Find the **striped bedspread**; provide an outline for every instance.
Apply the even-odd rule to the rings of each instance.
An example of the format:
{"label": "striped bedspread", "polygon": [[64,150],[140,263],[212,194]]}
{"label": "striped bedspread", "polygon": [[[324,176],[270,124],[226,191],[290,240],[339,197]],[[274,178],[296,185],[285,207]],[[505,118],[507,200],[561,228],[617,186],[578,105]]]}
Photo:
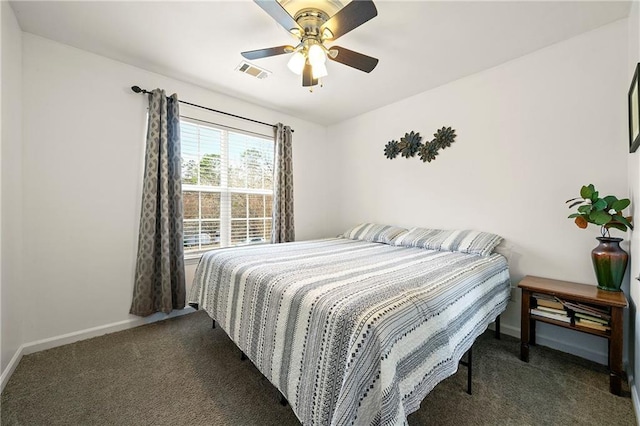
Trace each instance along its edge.
{"label": "striped bedspread", "polygon": [[322,240],[215,250],[204,255],[197,269],[190,298],[215,319],[253,363],[286,397],[299,420],[306,425],[406,425],[406,416],[418,409],[423,398],[441,381],[457,371],[458,362],[474,341],[505,308],[510,294],[508,268],[505,258],[497,254],[485,257],[455,252],[445,252],[337,238]]}

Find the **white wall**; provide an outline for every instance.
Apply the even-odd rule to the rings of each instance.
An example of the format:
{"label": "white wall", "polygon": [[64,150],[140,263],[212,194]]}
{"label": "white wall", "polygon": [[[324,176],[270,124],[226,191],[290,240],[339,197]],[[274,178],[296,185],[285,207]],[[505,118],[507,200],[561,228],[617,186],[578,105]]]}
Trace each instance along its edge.
{"label": "white wall", "polygon": [[2,1],[0,6],[2,19],[1,32],[1,64],[2,110],[1,118],[2,124],[0,160],[1,178],[1,249],[0,265],[1,275],[1,367],[3,374],[10,361],[22,343],[22,283],[21,279],[22,253],[21,139],[22,120],[21,115],[22,43],[22,33],[14,14],[8,2]]}
{"label": "white wall", "polygon": [[[320,183],[324,175],[326,129],[321,126],[212,92],[29,34],[23,34],[23,118],[25,125],[23,134],[24,176],[24,219],[25,263],[24,278],[29,306],[25,314],[24,342],[30,342],[94,327],[130,320],[129,309],[133,285],[140,203],[146,117],[146,97],[132,93],[128,87],[136,85],[149,89],[160,87],[170,93],[177,92],[181,99],[272,123],[280,121],[295,128],[294,147],[296,230],[298,240],[324,236],[326,232],[326,191]],[[195,266],[190,264],[187,272],[190,277]],[[216,122],[224,122],[224,116],[217,116]]]}
{"label": "white wall", "polygon": [[[633,215],[636,219],[636,229],[630,233],[631,237],[631,247],[630,274],[631,278],[630,293],[630,324],[628,338],[634,342],[630,347],[631,353],[628,372],[634,384],[634,388],[632,392],[637,415],[640,415],[639,408],[637,382],[640,375],[640,315],[638,315],[638,307],[640,303],[640,293],[638,287],[638,281],[634,278],[640,276],[640,229],[637,228],[640,224],[640,151],[628,155],[629,161],[628,177],[630,189],[630,196],[633,201]],[[628,64],[626,72],[627,84],[629,86],[637,64],[640,60],[640,5],[639,1],[633,1],[628,21]]]}
{"label": "white wall", "polygon": [[[20,342],[27,343],[110,324],[134,321],[128,313],[134,272],[143,163],[146,99],[129,91],[131,85],[177,91],[182,99],[270,122],[281,121],[295,128],[294,153],[297,238],[304,239],[334,235],[360,221],[376,221],[401,225],[483,229],[503,235],[514,249],[511,268],[514,283],[527,273],[595,284],[589,257],[598,230],[579,231],[567,218],[566,199],[575,196],[581,184],[594,183],[603,193],[627,194],[626,119],[627,62],[627,19],[328,128],[324,127],[28,34],[23,35],[22,121],[24,125],[22,154],[23,166],[2,170],[2,218],[5,222],[5,174],[22,175],[22,208],[22,239],[25,243],[22,299],[27,301],[21,316],[25,322]],[[441,125],[452,125],[459,135],[456,143],[428,165],[414,159],[387,160],[382,154],[385,143],[413,129],[428,137]],[[560,339],[577,346],[577,352],[602,362],[607,344],[597,338],[541,327],[540,333],[551,346],[562,347]],[[519,330],[518,302],[511,304],[502,324],[514,334]],[[5,322],[5,270],[2,274],[3,330],[19,321]],[[222,124],[234,125],[221,116],[211,119]],[[187,266],[187,279],[193,275],[194,264]]]}
{"label": "white wall", "polygon": [[[566,217],[570,213],[564,201],[579,195],[580,185],[592,183],[602,192],[624,196],[628,193],[627,174],[626,92],[627,88],[627,20],[622,20],[485,71],[426,92],[328,128],[328,138],[335,153],[336,171],[332,189],[336,194],[330,229],[334,234],[358,222],[369,221],[400,225],[442,228],[471,228],[501,234],[514,249],[511,266],[513,284],[528,274],[595,284],[589,252],[597,245],[598,228],[580,230]],[[459,135],[452,147],[441,152],[436,161],[424,164],[417,158],[387,160],[383,154],[385,143],[413,129],[428,139],[442,125],[453,127]],[[550,329],[541,324],[539,334],[542,343],[572,351],[606,363],[606,340],[556,328]],[[510,304],[503,322],[506,331],[519,335],[519,301]]]}

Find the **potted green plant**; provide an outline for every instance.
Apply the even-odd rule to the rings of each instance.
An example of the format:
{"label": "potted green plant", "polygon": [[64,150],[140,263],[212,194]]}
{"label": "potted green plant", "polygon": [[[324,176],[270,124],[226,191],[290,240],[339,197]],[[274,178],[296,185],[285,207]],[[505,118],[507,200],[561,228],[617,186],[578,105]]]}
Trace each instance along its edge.
{"label": "potted green plant", "polygon": [[579,197],[568,200],[566,203],[570,203],[569,208],[577,207],[577,212],[569,215],[578,227],[584,229],[591,223],[600,226],[601,237],[597,237],[599,244],[592,252],[592,259],[598,283],[600,289],[611,291],[619,291],[625,274],[629,255],[618,245],[624,239],[609,236],[611,228],[625,232],[629,229],[633,229],[631,216],[624,217],[623,212],[630,204],[630,199],[619,199],[612,195],[601,197],[592,183],[581,188]]}

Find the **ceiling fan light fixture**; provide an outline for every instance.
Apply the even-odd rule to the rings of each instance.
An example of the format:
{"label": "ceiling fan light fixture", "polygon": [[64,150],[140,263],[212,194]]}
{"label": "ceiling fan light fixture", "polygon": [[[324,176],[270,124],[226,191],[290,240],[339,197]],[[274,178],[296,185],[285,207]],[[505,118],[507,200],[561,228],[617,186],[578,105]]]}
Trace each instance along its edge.
{"label": "ceiling fan light fixture", "polygon": [[309,47],[308,52],[309,61],[314,68],[322,64],[323,65],[326,61],[326,55],[323,49],[320,44],[314,44]]}
{"label": "ceiling fan light fixture", "polygon": [[[296,74],[302,75],[302,87],[312,87],[318,84],[321,77],[328,76],[326,64],[327,59],[367,73],[371,72],[378,63],[378,59],[338,46],[327,48],[323,43],[328,40],[334,41],[362,25],[378,15],[377,9],[372,0],[350,0],[343,8],[341,3],[337,11],[332,11],[331,15],[315,6],[315,0],[304,6],[311,6],[300,9],[293,15],[284,6],[284,2],[290,10],[289,2],[297,2],[300,0],[252,0],[288,32],[299,40],[299,44],[295,47],[287,45],[249,51],[240,52],[245,59],[253,60],[285,54],[293,54],[287,64],[289,69]],[[323,2],[335,2],[339,3],[345,0],[323,0]]]}
{"label": "ceiling fan light fixture", "polygon": [[306,59],[303,53],[297,50],[291,57],[287,65],[290,70],[294,73],[298,75],[302,73],[306,60]]}
{"label": "ceiling fan light fixture", "polygon": [[328,73],[327,68],[325,63],[319,63],[321,64],[312,65],[312,73],[313,79],[319,79],[328,75]]}

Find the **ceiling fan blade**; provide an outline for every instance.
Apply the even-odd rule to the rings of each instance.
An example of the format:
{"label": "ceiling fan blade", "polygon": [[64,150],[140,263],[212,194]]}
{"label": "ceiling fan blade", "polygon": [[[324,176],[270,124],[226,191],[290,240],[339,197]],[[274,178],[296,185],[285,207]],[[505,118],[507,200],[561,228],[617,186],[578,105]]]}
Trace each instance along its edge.
{"label": "ceiling fan blade", "polygon": [[304,87],[308,87],[313,86],[318,84],[318,80],[313,78],[312,69],[312,65],[307,62],[304,67],[303,69],[302,78],[302,86]]}
{"label": "ceiling fan blade", "polygon": [[285,45],[284,46],[280,46],[268,48],[242,52],[241,55],[248,60],[252,60],[289,53],[293,52],[294,48],[293,46]]}
{"label": "ceiling fan blade", "polygon": [[328,55],[329,59],[368,73],[372,71],[378,65],[378,59],[338,46],[331,46],[330,51],[336,50],[338,52],[336,56]]}
{"label": "ceiling fan blade", "polygon": [[254,0],[256,4],[260,7],[283,27],[288,31],[295,28],[295,29],[302,30],[302,29],[291,15],[275,0]]}
{"label": "ceiling fan blade", "polygon": [[353,0],[339,11],[322,26],[321,30],[327,28],[332,32],[334,40],[356,28],[378,15],[377,10],[372,0]]}

